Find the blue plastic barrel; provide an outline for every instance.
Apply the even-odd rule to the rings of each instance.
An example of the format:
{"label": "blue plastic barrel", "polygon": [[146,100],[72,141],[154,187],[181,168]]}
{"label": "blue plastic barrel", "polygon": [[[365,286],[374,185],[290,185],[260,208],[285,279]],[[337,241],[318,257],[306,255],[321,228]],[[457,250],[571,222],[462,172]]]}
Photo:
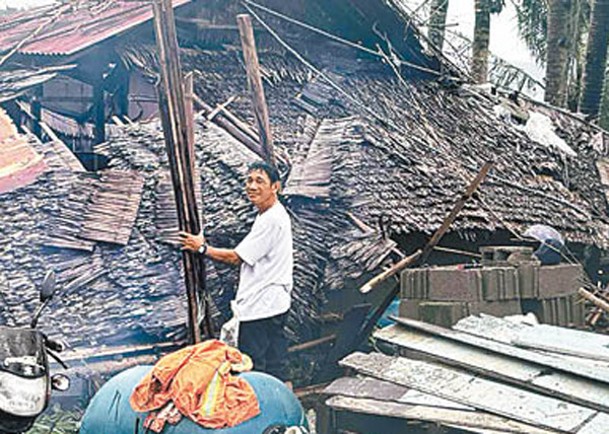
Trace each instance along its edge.
{"label": "blue plastic barrel", "polygon": [[[215,429],[206,429],[184,417],[178,424],[165,426],[162,434],[202,434],[206,433],[223,434],[262,434],[267,427],[275,425],[296,426],[307,427],[304,411],[296,396],[279,380],[267,374],[256,372],[247,372],[240,375],[252,386],[258,398],[261,411],[259,415],[241,424],[231,428]],[[142,378],[151,370],[152,366],[145,365],[128,369],[118,374],[104,384],[91,401],[82,420],[80,434],[144,434],[143,422],[148,413],[137,413],[132,410],[129,401],[132,391]],[[137,432],[135,429],[136,424],[140,426]]]}
{"label": "blue plastic barrel", "polygon": [[395,322],[388,317],[390,316],[399,317],[399,305],[400,301],[399,298],[395,298],[387,308],[377,322],[377,326],[381,328],[394,324]]}

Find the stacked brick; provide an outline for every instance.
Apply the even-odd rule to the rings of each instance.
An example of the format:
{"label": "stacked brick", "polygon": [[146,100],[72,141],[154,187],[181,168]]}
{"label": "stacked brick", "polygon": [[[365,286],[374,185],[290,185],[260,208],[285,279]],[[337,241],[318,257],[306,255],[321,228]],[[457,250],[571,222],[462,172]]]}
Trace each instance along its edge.
{"label": "stacked brick", "polygon": [[500,246],[481,248],[482,262],[480,267],[466,268],[459,265],[404,270],[401,275],[401,288],[400,315],[405,317],[449,327],[465,316],[483,313],[501,317],[511,315],[533,312],[542,323],[564,326],[571,325],[582,325],[584,320],[584,308],[577,298],[576,293],[581,284],[583,269],[579,264],[562,264],[542,267],[537,260],[531,258],[532,249]]}

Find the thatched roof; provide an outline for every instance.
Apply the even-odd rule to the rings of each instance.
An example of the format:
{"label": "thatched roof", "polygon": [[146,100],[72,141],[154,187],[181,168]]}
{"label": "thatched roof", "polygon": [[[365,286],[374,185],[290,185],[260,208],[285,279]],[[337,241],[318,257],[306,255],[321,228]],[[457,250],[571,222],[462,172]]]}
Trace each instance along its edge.
{"label": "thatched roof", "polygon": [[[415,74],[405,67],[406,82],[378,58],[315,35],[303,40],[296,32],[290,42],[337,84],[343,94],[265,35],[259,46],[272,125],[278,149],[288,154],[292,163],[283,198],[293,218],[296,255],[294,312],[289,322],[294,341],[317,337],[320,313],[326,305],[352,304],[357,285],[380,270],[380,265],[396,253],[392,249],[408,235],[426,236],[433,232],[485,161],[496,160],[496,167],[450,230],[465,236],[511,230],[517,232],[534,223],[551,223],[571,241],[607,246],[609,240],[604,192],[593,163],[608,152],[592,143],[599,130],[571,117],[533,105],[525,109],[542,111],[553,119],[558,133],[578,154],[573,157],[534,142],[511,120],[497,115],[495,106],[503,100],[457,83],[439,73]],[[127,245],[105,243],[99,231],[84,237],[80,230],[95,213],[89,209],[96,195],[115,185],[112,174],[84,175],[57,167],[33,184],[2,196],[0,209],[3,220],[0,230],[7,245],[0,253],[0,276],[4,276],[3,323],[24,323],[34,306],[33,282],[39,282],[46,268],[56,268],[70,293],[55,301],[56,312],[42,321],[47,329],[79,347],[101,344],[131,344],[175,339],[184,334],[185,302],[178,250],[170,244],[173,232],[171,196],[162,134],[158,124],[121,127],[99,150],[111,158],[111,170],[130,171],[143,178],[137,217],[121,229],[132,228]],[[206,232],[213,244],[233,247],[247,232],[255,212],[242,192],[242,178],[246,165],[257,157],[235,138],[209,120],[197,120],[197,152]],[[193,46],[182,51],[183,69],[196,72],[196,94],[213,107],[235,96],[239,97],[228,108],[253,126],[243,66],[237,48],[227,45],[221,50],[208,50]],[[237,281],[237,269],[210,263],[208,279],[218,320],[225,318]],[[156,65],[146,53],[155,51],[148,45],[121,49],[127,64],[153,72]],[[390,223],[394,240],[382,236],[378,222]],[[402,243],[401,250],[421,247]]]}

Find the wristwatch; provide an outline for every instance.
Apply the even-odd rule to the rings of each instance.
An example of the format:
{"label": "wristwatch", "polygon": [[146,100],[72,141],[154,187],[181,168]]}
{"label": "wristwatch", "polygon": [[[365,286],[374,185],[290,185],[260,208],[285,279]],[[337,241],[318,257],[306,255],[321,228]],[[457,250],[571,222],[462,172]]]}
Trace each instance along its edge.
{"label": "wristwatch", "polygon": [[203,243],[199,248],[197,251],[199,254],[204,255],[206,254],[208,246],[207,243]]}

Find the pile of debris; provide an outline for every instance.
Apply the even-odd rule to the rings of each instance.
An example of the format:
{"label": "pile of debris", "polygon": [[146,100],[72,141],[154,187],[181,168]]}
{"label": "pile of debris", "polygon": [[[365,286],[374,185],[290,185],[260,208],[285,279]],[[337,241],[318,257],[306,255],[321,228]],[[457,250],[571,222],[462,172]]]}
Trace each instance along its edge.
{"label": "pile of debris", "polygon": [[342,360],[341,365],[357,372],[360,376],[339,378],[323,391],[330,396],[322,413],[318,414],[320,432],[338,432],[342,429],[352,432],[378,433],[401,432],[408,426],[408,432],[537,433],[576,433],[581,434],[606,433],[609,425],[609,337],[592,333],[543,324],[539,326],[533,316],[503,319],[486,315],[466,317],[451,329],[399,317],[396,324],[377,331],[374,337],[384,346],[388,343],[396,355],[353,353]]}

